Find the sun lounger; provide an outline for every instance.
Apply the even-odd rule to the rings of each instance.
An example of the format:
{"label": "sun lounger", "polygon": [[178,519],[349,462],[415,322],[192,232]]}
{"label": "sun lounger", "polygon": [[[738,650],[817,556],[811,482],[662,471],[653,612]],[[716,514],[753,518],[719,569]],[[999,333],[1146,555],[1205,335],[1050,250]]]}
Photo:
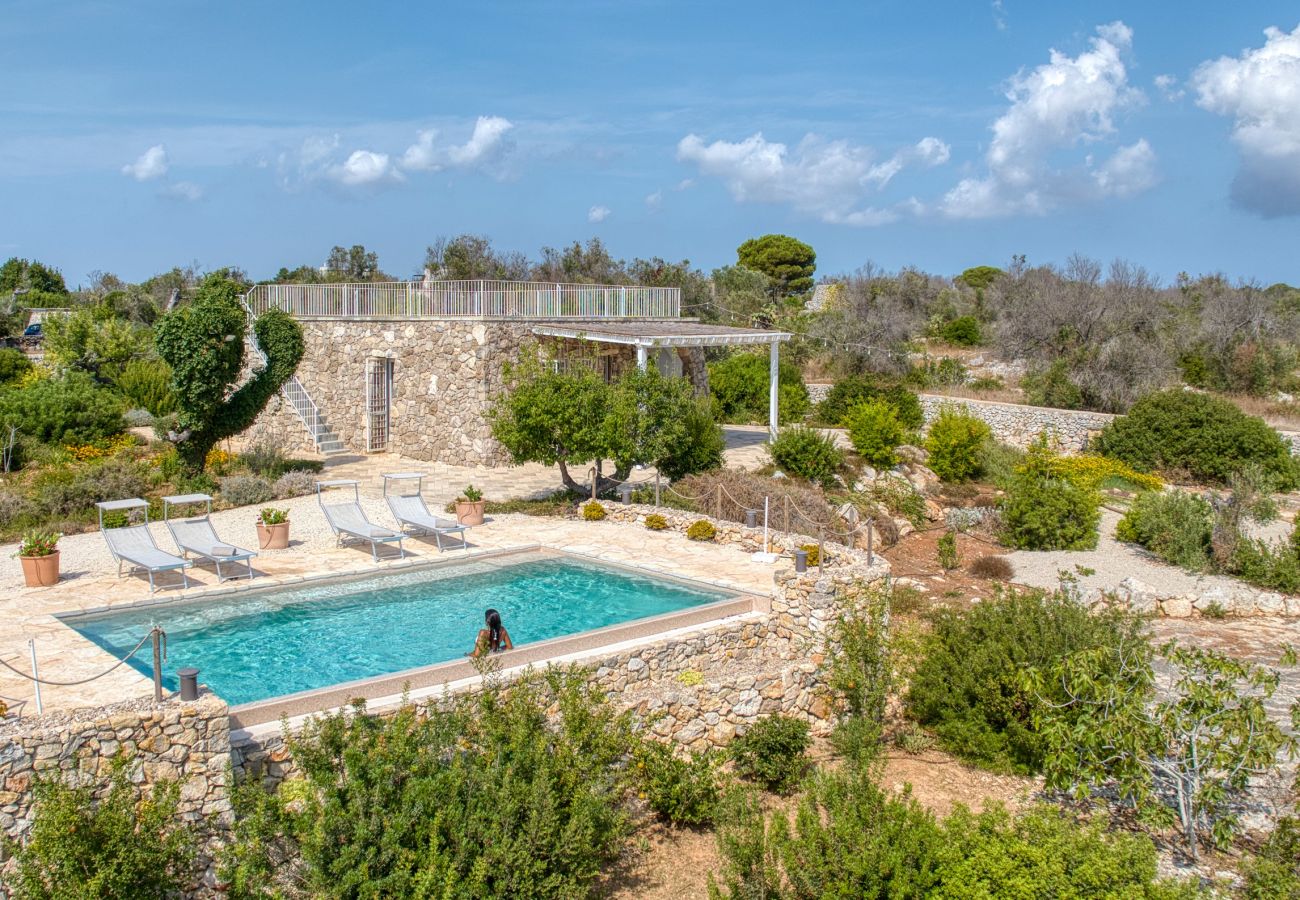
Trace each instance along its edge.
{"label": "sun lounger", "polygon": [[[442,537],[449,535],[458,535],[462,548],[468,551],[468,544],[465,533],[469,527],[454,520],[440,517],[432,513],[428,508],[421,494],[423,474],[414,472],[384,474],[384,499],[402,531],[408,528],[434,536],[438,549],[443,550]],[[409,489],[413,483],[414,491],[409,493],[395,492],[404,487]]]}
{"label": "sun lounger", "polygon": [[[332,530],[341,544],[348,539],[370,542],[373,560],[378,561],[378,544],[397,542],[399,551],[404,559],[404,549],[401,543],[406,534],[373,523],[367,518],[359,503],[359,482],[350,480],[316,482],[318,501]],[[325,502],[325,489],[351,487],[353,492],[353,499],[349,501],[330,503]]]}
{"label": "sun lounger", "polygon": [[[222,570],[222,564],[240,563],[247,571],[247,576],[251,581],[254,572],[250,561],[257,553],[222,541],[218,536],[210,520],[212,497],[206,494],[169,495],[163,498],[164,523],[184,558],[189,554],[213,562],[220,581],[224,581],[226,576]],[[172,507],[205,503],[204,515],[188,518],[170,519],[169,512]]]}
{"label": "sun lounger", "polygon": [[[97,503],[100,529],[114,559],[118,564],[118,572],[121,577],[123,563],[129,563],[133,569],[142,569],[148,573],[151,594],[155,591],[155,573],[180,569],[184,587],[188,589],[188,579],[184,570],[191,565],[190,561],[161,550],[157,545],[148,527],[148,503],[138,497],[130,499]],[[104,512],[128,512],[135,509],[144,509],[144,523],[115,528],[104,528]]]}

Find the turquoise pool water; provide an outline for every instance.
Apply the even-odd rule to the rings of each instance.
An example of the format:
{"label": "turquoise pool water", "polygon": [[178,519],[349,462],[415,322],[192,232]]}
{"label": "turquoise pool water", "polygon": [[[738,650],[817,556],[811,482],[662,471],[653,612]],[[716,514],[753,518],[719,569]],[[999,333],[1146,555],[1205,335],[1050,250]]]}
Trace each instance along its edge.
{"label": "turquoise pool water", "polygon": [[[217,601],[157,605],[135,610],[69,618],[67,624],[115,656],[125,655],[156,622],[166,631],[168,651],[165,685],[177,689],[176,669],[197,666],[201,679],[232,706],[461,658],[472,647],[487,608],[497,608],[516,646],[710,603],[734,595],[572,559],[527,557],[476,561],[429,570],[379,576],[368,580],[308,586]],[[152,676],[147,645],[130,663],[143,674]]]}

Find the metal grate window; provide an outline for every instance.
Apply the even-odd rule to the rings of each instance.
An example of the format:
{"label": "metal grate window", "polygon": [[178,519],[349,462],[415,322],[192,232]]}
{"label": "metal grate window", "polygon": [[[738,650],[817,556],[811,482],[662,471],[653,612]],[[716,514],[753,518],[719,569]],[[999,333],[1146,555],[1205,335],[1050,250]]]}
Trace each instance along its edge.
{"label": "metal grate window", "polygon": [[366,439],[366,448],[369,453],[388,450],[390,430],[390,416],[393,375],[393,360],[385,358],[372,358],[367,361],[366,376],[366,412],[367,416]]}

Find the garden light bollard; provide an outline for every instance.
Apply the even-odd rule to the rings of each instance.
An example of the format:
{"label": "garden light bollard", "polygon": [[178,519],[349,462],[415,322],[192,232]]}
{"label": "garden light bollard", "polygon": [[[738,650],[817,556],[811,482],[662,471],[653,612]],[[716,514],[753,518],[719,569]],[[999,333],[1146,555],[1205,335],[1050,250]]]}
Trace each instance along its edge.
{"label": "garden light bollard", "polygon": [[745,512],[745,526],[748,528],[755,528],[756,524],[757,510],[753,509],[747,509]]}
{"label": "garden light bollard", "polygon": [[803,573],[807,571],[807,563],[808,551],[801,549],[794,550],[795,568],[796,573]]}
{"label": "garden light bollard", "polygon": [[620,485],[619,490],[621,495],[622,503],[630,506],[633,492],[633,485],[626,483]]}
{"label": "garden light bollard", "polygon": [[192,667],[184,667],[177,670],[177,674],[180,682],[180,698],[185,701],[193,701],[198,699],[198,680],[199,669]]}

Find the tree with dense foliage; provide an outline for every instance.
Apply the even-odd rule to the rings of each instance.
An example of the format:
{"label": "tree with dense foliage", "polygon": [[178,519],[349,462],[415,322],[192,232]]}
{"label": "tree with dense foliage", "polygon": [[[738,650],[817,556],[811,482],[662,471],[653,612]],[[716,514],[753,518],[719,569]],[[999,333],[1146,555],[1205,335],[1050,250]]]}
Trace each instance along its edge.
{"label": "tree with dense foliage", "polygon": [[[1294,753],[1298,739],[1284,731],[1267,709],[1281,681],[1277,670],[1206,649],[1180,646],[1171,640],[1160,649],[1162,675],[1157,676],[1150,647],[1139,643],[1091,648],[1065,656],[1039,670],[1027,670],[1020,676],[1024,689],[1057,699],[1036,705],[1033,723],[1042,737],[1048,785],[1083,799],[1111,791],[1159,825],[1178,824],[1191,855],[1196,858],[1203,840],[1225,847],[1235,831],[1242,797],[1251,779],[1277,769],[1279,752]],[[1300,700],[1289,704],[1292,722],[1300,720]],[[1294,651],[1287,649],[1281,664],[1295,665]]]}
{"label": "tree with dense foliage", "polygon": [[851,375],[837,381],[816,408],[816,416],[824,425],[837,426],[842,424],[849,411],[862,403],[881,399],[893,408],[900,422],[906,429],[919,430],[924,424],[923,412],[916,394],[900,383],[864,375]]}
{"label": "tree with dense foliage", "polygon": [[0,388],[18,381],[33,369],[33,365],[26,355],[22,351],[10,348],[2,348],[0,352]]}
{"label": "tree with dense foliage", "polygon": [[386,280],[386,276],[379,270],[377,252],[366,250],[365,246],[357,244],[349,248],[334,246],[327,257],[325,268],[332,279],[345,282],[361,282]]}
{"label": "tree with dense foliage", "polygon": [[13,257],[0,266],[0,294],[11,294],[16,291],[24,290],[41,294],[68,296],[69,292],[62,274],[56,269],[39,262]]}
{"label": "tree with dense foliage", "polygon": [[532,276],[535,280],[564,283],[609,284],[627,284],[628,280],[624,263],[611,255],[599,237],[592,237],[585,245],[577,241],[562,250],[543,246],[540,260],[533,268]]}
{"label": "tree with dense foliage", "polygon": [[741,266],[761,273],[772,279],[773,289],[777,297],[786,297],[805,294],[812,290],[814,285],[813,278],[816,266],[816,254],[811,246],[790,236],[778,234],[770,234],[747,240],[737,248],[738,262]]}
{"label": "tree with dense foliage", "polygon": [[1226,399],[1196,392],[1174,389],[1147,394],[1132,407],[1128,414],[1109,423],[1095,439],[1094,450],[1122,461],[1139,471],[1181,474],[1212,484],[1225,484],[1232,474],[1255,463],[1275,478],[1277,489],[1288,490],[1300,483],[1300,470],[1288,444],[1261,419],[1248,415]]}
{"label": "tree with dense foliage", "polygon": [[5,849],[16,857],[14,869],[0,878],[16,900],[116,900],[120,898],[159,900],[179,896],[193,880],[196,837],[177,815],[179,787],[175,782],[158,785],[143,797],[129,779],[124,762],[113,768],[107,793],[97,800],[92,785],[70,787],[57,780],[37,780],[35,814],[29,836],[22,845],[10,844]]}
{"label": "tree with dense foliage", "polygon": [[492,247],[490,239],[484,235],[462,234],[453,238],[439,237],[426,250],[424,268],[437,280],[528,280],[530,273],[530,263],[522,253],[498,251]]}
{"label": "tree with dense foliage", "polygon": [[[571,470],[571,466],[594,465],[599,483],[598,492],[612,490],[618,481],[626,480],[635,465],[658,465],[682,475],[712,467],[718,431],[694,420],[697,405],[686,379],[663,376],[654,368],[628,370],[610,384],[584,367],[566,372],[555,372],[530,359],[507,370],[508,386],[489,412],[494,437],[504,445],[516,463],[535,462],[558,466],[564,486],[574,491],[582,489]],[[603,478],[603,461],[614,462],[613,480]]]}
{"label": "tree with dense foliage", "polygon": [[239,284],[215,273],[202,281],[191,304],[169,313],[156,326],[156,345],[159,354],[172,370],[172,388],[179,408],[174,439],[181,462],[191,472],[202,471],[209,450],[219,441],[249,428],[273,396],[293,374],[305,350],[301,327],[282,310],[269,310],[257,319],[252,330],[268,362],[236,388],[245,360],[246,315],[239,299]]}
{"label": "tree with dense foliage", "polygon": [[100,307],[81,307],[67,314],[51,317],[44,322],[44,348],[48,358],[58,367],[86,373],[102,384],[111,384],[117,380],[131,361],[149,358],[153,352],[151,335],[149,330],[112,315],[111,310]]}
{"label": "tree with dense foliage", "polygon": [[714,416],[712,401],[706,397],[696,398],[688,408],[682,421],[684,432],[682,440],[674,446],[669,447],[665,455],[659,458],[656,465],[660,474],[672,481],[676,481],[689,475],[713,470],[723,467],[726,444],[725,433]]}
{"label": "tree with dense foliage", "polygon": [[983,265],[965,269],[955,280],[959,281],[978,292],[987,288],[994,283],[997,279],[1005,274],[1003,270],[992,266]]}
{"label": "tree with dense foliage", "polygon": [[[770,384],[770,361],[767,354],[740,352],[709,364],[709,387],[723,421],[738,423],[767,422],[769,414]],[[779,422],[783,424],[800,419],[809,408],[808,391],[798,368],[783,358],[778,366],[778,406]]]}

